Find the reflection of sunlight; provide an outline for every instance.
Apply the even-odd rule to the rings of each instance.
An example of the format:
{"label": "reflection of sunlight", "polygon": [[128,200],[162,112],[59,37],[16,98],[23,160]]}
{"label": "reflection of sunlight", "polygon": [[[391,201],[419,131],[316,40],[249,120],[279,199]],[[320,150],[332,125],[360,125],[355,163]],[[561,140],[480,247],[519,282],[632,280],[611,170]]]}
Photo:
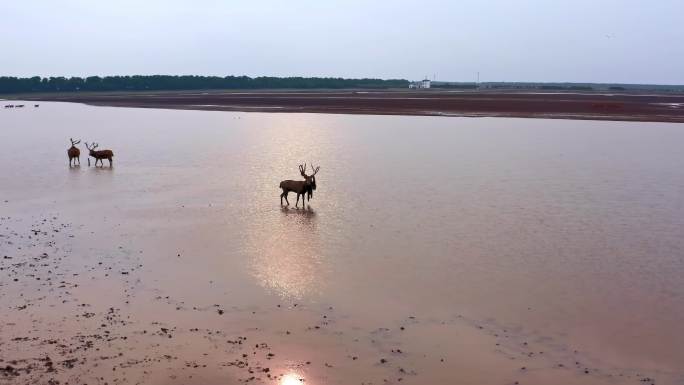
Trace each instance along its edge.
{"label": "reflection of sunlight", "polygon": [[[253,150],[259,159],[250,170],[250,179],[254,184],[254,193],[249,201],[251,215],[247,217],[245,247],[250,259],[249,263],[254,277],[261,286],[281,296],[301,299],[320,291],[325,280],[323,276],[325,256],[317,226],[318,214],[309,206],[305,209],[294,207],[296,196],[292,192],[289,197],[291,205],[281,209],[279,182],[286,179],[301,180],[297,165],[313,161],[317,164],[328,150],[330,131],[323,126],[315,114],[298,119],[270,119],[270,125],[261,125],[259,130],[253,130],[255,146]],[[316,204],[321,197],[315,193],[313,200],[307,203]]]}
{"label": "reflection of sunlight", "polygon": [[262,218],[254,223],[248,234],[248,250],[251,255],[251,263],[255,276],[262,286],[274,291],[284,297],[302,298],[316,292],[320,287],[322,278],[321,263],[323,259],[319,236],[316,230],[316,216],[314,211],[303,210],[284,209],[280,212],[274,210],[268,218]]}
{"label": "reflection of sunlight", "polygon": [[295,373],[289,373],[285,375],[284,375],[281,380],[279,385],[300,385],[304,382],[302,377]]}

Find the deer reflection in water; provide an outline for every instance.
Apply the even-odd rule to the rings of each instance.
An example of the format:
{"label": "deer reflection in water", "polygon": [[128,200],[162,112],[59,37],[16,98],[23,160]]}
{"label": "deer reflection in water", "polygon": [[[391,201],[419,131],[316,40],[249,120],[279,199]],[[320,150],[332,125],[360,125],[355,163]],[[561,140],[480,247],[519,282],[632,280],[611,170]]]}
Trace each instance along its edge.
{"label": "deer reflection in water", "polygon": [[281,207],[281,212],[287,216],[288,215],[296,215],[308,220],[314,219],[315,215],[316,217],[316,213],[310,206],[304,207],[306,208],[298,209],[294,210],[287,207],[288,206],[285,206]]}
{"label": "deer reflection in water", "polygon": [[328,264],[324,244],[317,224],[321,218],[318,212],[311,207],[297,208],[284,206],[278,211],[267,211],[261,216],[251,216],[245,230],[245,249],[248,257],[251,273],[258,284],[270,292],[283,298],[303,299],[325,290],[328,274]]}

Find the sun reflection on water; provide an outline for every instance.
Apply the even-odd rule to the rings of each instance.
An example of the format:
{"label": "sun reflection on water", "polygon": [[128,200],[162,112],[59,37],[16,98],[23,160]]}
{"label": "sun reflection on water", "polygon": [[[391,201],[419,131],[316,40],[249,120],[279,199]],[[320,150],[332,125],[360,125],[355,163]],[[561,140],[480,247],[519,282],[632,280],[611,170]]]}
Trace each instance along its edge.
{"label": "sun reflection on water", "polygon": [[[255,187],[254,194],[249,201],[252,206],[245,231],[245,247],[253,276],[261,286],[283,297],[300,299],[320,293],[325,281],[325,258],[322,237],[318,229],[319,214],[308,205],[302,207],[302,202],[295,208],[295,194],[290,194],[289,198],[291,203],[290,207],[280,207],[280,196],[279,181],[288,179],[299,180],[298,164],[314,160],[318,163],[330,149],[327,147],[329,131],[321,127],[319,119],[314,116],[308,116],[293,126],[291,120],[274,120],[271,126],[262,126],[260,130],[254,130],[255,140],[254,155],[260,159],[251,168],[250,175]],[[317,203],[320,196],[316,193],[311,203]],[[282,135],[285,128],[289,135]]]}
{"label": "sun reflection on water", "polygon": [[279,385],[300,385],[304,382],[304,378],[298,374],[296,373],[288,373],[282,377],[279,383]]}
{"label": "sun reflection on water", "polygon": [[312,209],[296,209],[284,208],[280,212],[274,211],[268,217],[254,223],[254,228],[249,230],[248,243],[248,251],[251,256],[251,265],[254,275],[262,286],[274,291],[281,296],[300,299],[308,295],[313,294],[320,288],[322,256],[320,241],[316,228],[316,212]]}

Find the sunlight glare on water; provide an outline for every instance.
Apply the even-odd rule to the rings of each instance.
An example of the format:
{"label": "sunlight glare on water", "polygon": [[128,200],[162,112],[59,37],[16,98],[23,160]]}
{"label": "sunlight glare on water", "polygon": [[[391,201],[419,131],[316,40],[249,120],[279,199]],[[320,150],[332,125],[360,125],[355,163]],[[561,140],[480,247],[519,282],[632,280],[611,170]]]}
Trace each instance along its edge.
{"label": "sunlight glare on water", "polygon": [[[325,284],[325,257],[321,243],[315,206],[320,195],[315,191],[313,199],[304,209],[304,204],[300,199],[299,206],[295,207],[297,198],[295,193],[290,193],[288,198],[290,206],[281,207],[280,212],[264,211],[262,206],[255,205],[252,209],[257,214],[247,216],[245,247],[253,274],[262,286],[277,293],[283,297],[299,299],[315,294],[319,294]],[[298,163],[305,165],[307,174],[312,172],[312,162],[320,164],[321,158],[329,157],[330,131],[317,115],[310,115],[305,118],[302,124],[293,125],[285,121],[272,121],[270,125],[260,125],[261,129],[254,133],[258,138],[254,150],[265,158],[252,168],[256,198],[252,202],[272,201],[279,203],[279,180],[291,179],[296,180],[302,179],[297,168]],[[334,204],[334,196],[327,196],[326,205]],[[322,175],[328,170],[324,165]]]}
{"label": "sunlight glare on water", "polygon": [[320,292],[324,285],[324,276],[325,260],[316,226],[316,213],[313,208],[297,209],[285,207],[281,209],[282,214],[271,220],[264,220],[258,216],[247,225],[251,227],[247,231],[246,250],[250,256],[251,265],[256,279],[266,288],[273,291],[286,298],[302,299]]}
{"label": "sunlight glare on water", "polygon": [[301,384],[305,383],[305,379],[303,377],[296,373],[288,373],[281,378],[279,385],[301,385]]}

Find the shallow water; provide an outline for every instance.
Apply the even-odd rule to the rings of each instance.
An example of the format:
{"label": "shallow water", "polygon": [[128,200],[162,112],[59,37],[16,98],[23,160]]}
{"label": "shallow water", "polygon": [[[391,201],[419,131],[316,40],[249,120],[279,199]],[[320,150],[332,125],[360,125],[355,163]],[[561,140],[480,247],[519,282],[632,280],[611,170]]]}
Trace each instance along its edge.
{"label": "shallow water", "polygon": [[[213,312],[182,316],[146,301],[148,292],[184,303],[232,307],[230,327],[259,325],[286,357],[278,364],[313,384],[397,381],[375,358],[364,369],[337,364],[331,371],[297,366],[298,358],[319,354],[346,357],[361,338],[353,333],[425,320],[413,335],[385,336],[416,355],[401,358],[416,370],[403,383],[506,383],[521,379],[527,383],[608,381],[634,383],[647,374],[663,383],[684,382],[684,335],[680,332],[684,319],[684,130],[681,124],[522,119],[211,112],[93,107],[75,104],[41,103],[40,108],[0,110],[0,141],[6,145],[0,156],[0,216],[13,218],[1,224],[6,235],[44,216],[55,215],[74,226],[74,239],[66,240],[72,259],[121,253],[145,266],[125,290],[96,279],[78,296],[95,304],[105,298],[122,305],[121,291],[139,300],[125,305],[130,318],[145,324],[161,314],[176,318],[177,325],[212,324]],[[278,182],[298,178],[297,164],[305,162],[321,166],[313,199],[305,209],[280,206]],[[113,169],[88,167],[82,143],[81,167],[68,168],[68,137],[97,142],[115,153]],[[280,329],[313,320],[333,306],[338,329],[328,335],[308,335],[288,346]],[[58,320],[48,303],[38,319],[71,330],[77,326]],[[446,368],[425,359],[427,351],[461,361]],[[16,288],[6,282],[0,304],[36,287]],[[548,359],[534,359],[521,347],[530,343],[543,347]],[[307,310],[287,316],[270,312],[278,305]],[[493,343],[505,329],[513,341],[506,350]],[[197,353],[191,338],[178,355]],[[0,329],[0,342],[14,338],[11,328]],[[359,351],[377,351],[373,336]],[[2,243],[0,254],[17,253],[13,245]],[[262,314],[256,319],[244,320],[246,309]],[[581,378],[586,365],[599,374]],[[285,385],[297,382],[286,376],[276,380]],[[147,379],[165,383],[158,372]]]}

